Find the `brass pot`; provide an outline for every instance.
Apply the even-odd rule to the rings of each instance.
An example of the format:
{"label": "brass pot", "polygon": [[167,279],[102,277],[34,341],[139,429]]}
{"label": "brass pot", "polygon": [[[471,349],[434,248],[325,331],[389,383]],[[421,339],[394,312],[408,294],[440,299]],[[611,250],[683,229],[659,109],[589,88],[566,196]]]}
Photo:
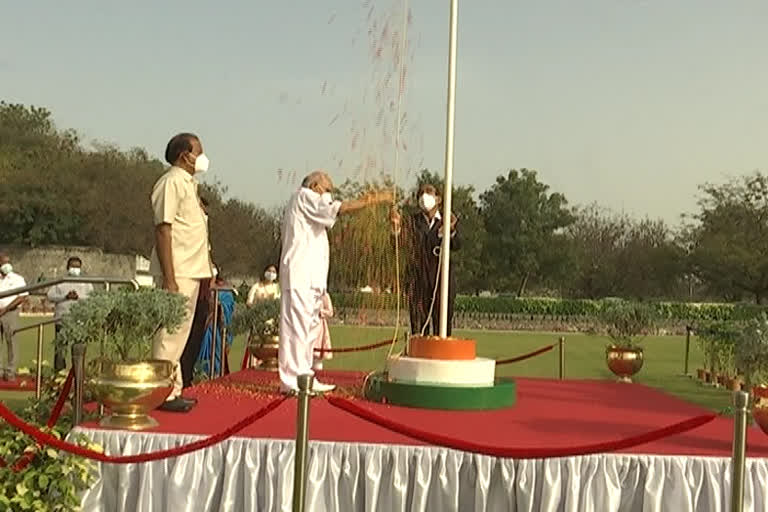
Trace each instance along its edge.
{"label": "brass pot", "polygon": [[623,348],[609,345],[606,349],[606,363],[610,370],[617,376],[619,381],[631,383],[632,381],[631,377],[639,371],[643,365],[643,350],[640,348]]}
{"label": "brass pot", "polygon": [[269,371],[277,371],[279,364],[278,358],[279,342],[279,336],[269,336],[257,337],[249,340],[248,350],[251,355],[260,361],[257,368]]}
{"label": "brass pot", "polygon": [[768,435],[768,387],[762,386],[754,386],[752,389],[753,400],[752,413],[755,421],[764,433]]}
{"label": "brass pot", "polygon": [[134,430],[141,430],[157,426],[158,422],[147,414],[162,405],[173,389],[174,379],[174,365],[170,361],[162,360],[146,360],[148,361],[117,363],[104,361],[96,377],[88,381],[96,398],[111,414],[103,418],[100,423],[102,427]]}

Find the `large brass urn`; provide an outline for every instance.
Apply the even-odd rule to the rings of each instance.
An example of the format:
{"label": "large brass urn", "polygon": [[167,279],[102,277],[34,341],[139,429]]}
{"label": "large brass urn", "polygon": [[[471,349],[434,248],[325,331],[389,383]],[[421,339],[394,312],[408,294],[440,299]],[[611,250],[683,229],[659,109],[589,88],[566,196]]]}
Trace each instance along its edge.
{"label": "large brass urn", "polygon": [[636,347],[629,348],[613,346],[606,347],[606,363],[610,370],[617,376],[619,381],[630,383],[632,382],[632,376],[639,372],[643,365],[643,349]]}
{"label": "large brass urn", "polygon": [[157,426],[158,422],[148,414],[162,404],[173,390],[174,376],[174,365],[168,360],[147,360],[138,362],[103,362],[97,375],[89,381],[90,387],[99,403],[110,413],[100,421],[100,425],[107,428],[141,430]]}
{"label": "large brass urn", "polygon": [[279,335],[263,335],[261,336],[253,336],[249,337],[248,351],[254,357],[259,360],[258,368],[270,371],[277,371],[279,363],[278,359],[279,339]]}

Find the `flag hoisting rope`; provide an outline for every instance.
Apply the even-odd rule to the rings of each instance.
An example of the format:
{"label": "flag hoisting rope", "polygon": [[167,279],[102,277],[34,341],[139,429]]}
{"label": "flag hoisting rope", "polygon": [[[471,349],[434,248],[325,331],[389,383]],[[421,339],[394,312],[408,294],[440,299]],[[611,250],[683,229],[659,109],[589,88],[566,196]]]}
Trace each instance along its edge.
{"label": "flag hoisting rope", "polygon": [[450,18],[448,76],[445,159],[445,169],[443,203],[443,230],[441,254],[440,295],[439,336],[443,338],[447,337],[448,317],[449,272],[450,266],[450,247],[452,188],[454,149],[456,67],[457,26],[458,6],[458,0],[450,0]]}

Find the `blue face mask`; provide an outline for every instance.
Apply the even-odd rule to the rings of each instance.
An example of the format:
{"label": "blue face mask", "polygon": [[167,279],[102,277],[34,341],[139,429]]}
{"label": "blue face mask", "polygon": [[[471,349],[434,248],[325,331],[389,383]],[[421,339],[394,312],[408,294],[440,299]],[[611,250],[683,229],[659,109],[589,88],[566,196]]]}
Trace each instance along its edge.
{"label": "blue face mask", "polygon": [[13,271],[13,267],[10,263],[6,263],[0,266],[0,271],[4,276],[9,274]]}

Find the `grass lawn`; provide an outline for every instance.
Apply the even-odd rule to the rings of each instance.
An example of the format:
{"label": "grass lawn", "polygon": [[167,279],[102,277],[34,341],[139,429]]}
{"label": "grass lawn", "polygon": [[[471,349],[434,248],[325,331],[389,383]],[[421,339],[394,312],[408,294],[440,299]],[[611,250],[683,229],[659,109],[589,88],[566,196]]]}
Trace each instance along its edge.
{"label": "grass lawn", "polygon": [[[682,336],[647,337],[642,344],[645,350],[645,365],[634,381],[668,392],[685,400],[715,411],[721,411],[730,405],[730,393],[723,390],[700,386],[695,380],[682,376],[685,340]],[[456,331],[456,335],[469,337],[478,341],[478,355],[498,359],[517,356],[556,342],[560,334],[552,333],[488,331]],[[605,364],[604,353],[607,338],[578,334],[566,334],[565,375],[567,379],[614,379]],[[556,349],[526,361],[498,367],[497,374],[504,376],[557,378],[558,353]],[[347,347],[367,344],[392,338],[393,328],[338,326],[332,326],[332,344],[336,347]],[[328,369],[341,369],[367,371],[382,369],[388,351],[387,347],[372,351],[337,354],[324,365]],[[20,334],[20,366],[32,367],[32,362],[35,358],[37,333],[33,330]],[[244,338],[240,336],[235,342],[230,357],[230,368],[238,368],[243,356]],[[0,392],[0,400],[15,407],[22,403],[29,393],[11,392]],[[53,361],[53,326],[47,326],[45,331],[44,360]],[[692,340],[689,372],[694,373],[696,367],[702,365],[703,358],[696,344]],[[36,323],[39,319],[23,319],[26,324]]]}

